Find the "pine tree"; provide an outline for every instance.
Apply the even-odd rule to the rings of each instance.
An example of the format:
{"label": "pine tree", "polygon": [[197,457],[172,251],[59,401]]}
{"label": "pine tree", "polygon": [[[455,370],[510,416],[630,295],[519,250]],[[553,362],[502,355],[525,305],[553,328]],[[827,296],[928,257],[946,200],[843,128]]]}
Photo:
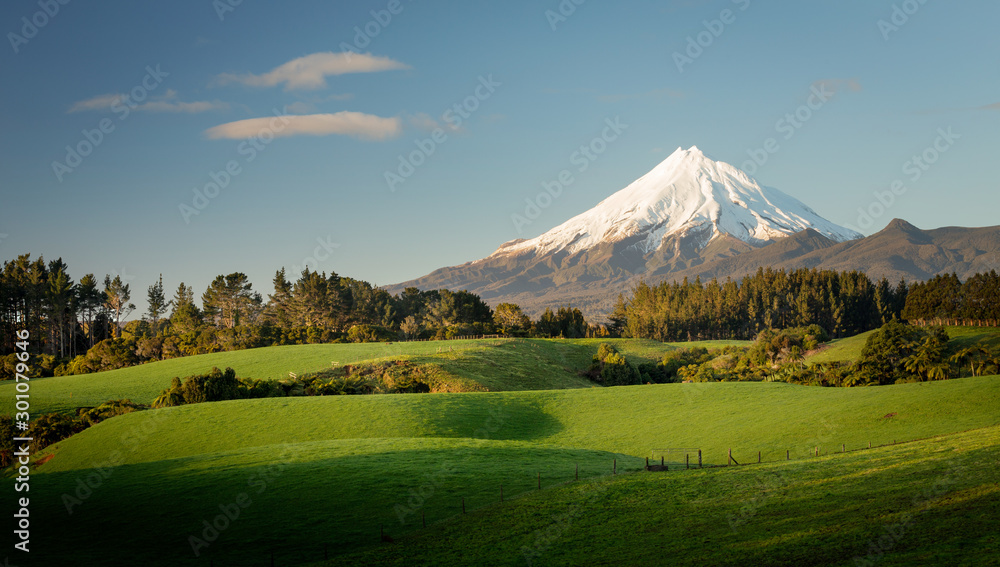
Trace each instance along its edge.
{"label": "pine tree", "polygon": [[161,273],[157,282],[147,288],[148,314],[151,321],[152,330],[152,336],[156,337],[158,333],[158,323],[161,315],[165,314],[171,302],[166,301],[164,292],[162,277]]}

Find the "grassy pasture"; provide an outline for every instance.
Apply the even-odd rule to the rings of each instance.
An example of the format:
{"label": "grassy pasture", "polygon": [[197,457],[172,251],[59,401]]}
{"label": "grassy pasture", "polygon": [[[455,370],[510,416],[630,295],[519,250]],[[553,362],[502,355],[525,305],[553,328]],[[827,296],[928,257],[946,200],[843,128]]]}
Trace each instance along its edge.
{"label": "grassy pasture", "polygon": [[[806,358],[805,363],[851,362],[859,359],[868,337],[875,331],[870,331],[856,336],[833,340],[824,348]],[[992,327],[986,327],[946,326],[945,328],[950,338],[951,345],[961,348],[973,345],[981,340],[985,340],[994,347],[1000,346],[1000,328]]]}
{"label": "grassy pasture", "polygon": [[995,528],[1000,509],[1000,428],[994,427],[917,442],[798,461],[671,473],[642,473],[564,485],[503,506],[494,506],[432,526],[396,541],[313,565],[433,565],[437,566],[508,565],[784,565],[995,565],[1000,554],[1000,539]]}
{"label": "grassy pasture", "polygon": [[[136,402],[149,403],[170,384],[172,378],[205,373],[213,367],[233,367],[241,377],[261,379],[285,378],[290,371],[299,374],[329,368],[333,361],[341,366],[366,361],[401,359],[435,366],[434,377],[447,391],[504,391],[593,387],[594,383],[576,374],[587,367],[601,339],[553,340],[534,339],[494,340],[490,339],[391,343],[293,345],[200,355],[155,362],[133,367],[94,374],[36,379],[31,382],[34,412],[69,411],[82,406],[95,406],[108,399],[129,398]],[[612,342],[633,363],[658,361],[669,351],[689,343],[666,344],[648,340],[610,339],[602,342]],[[13,381],[0,382],[0,413],[11,413],[13,406]],[[744,344],[739,342],[712,341],[699,344],[715,347],[724,344]]]}
{"label": "grassy pasture", "polygon": [[[521,495],[523,525],[512,533],[533,537],[536,523],[552,520],[547,504],[531,512],[538,472],[545,488],[571,481],[577,464],[584,479],[610,474],[611,460],[617,458],[620,472],[638,470],[650,448],[702,447],[706,464],[724,464],[729,447],[740,462],[754,461],[759,449],[770,467],[785,467],[785,450],[809,471],[814,445],[823,453],[810,481],[819,483],[822,476],[854,478],[834,460],[860,454],[835,455],[843,442],[851,449],[972,429],[1000,423],[1000,376],[875,388],[836,389],[761,383],[684,384],[523,392],[287,398],[208,403],[130,414],[111,419],[42,452],[54,456],[33,474],[33,511],[40,525],[37,545],[39,561],[60,564],[75,557],[100,558],[103,565],[204,565],[255,564],[273,550],[287,565],[320,559],[324,543],[335,553],[360,552],[377,544],[380,525],[394,538],[421,531],[418,510],[433,524],[460,513],[462,496],[468,511],[494,509],[503,483],[506,499]],[[693,509],[649,498],[654,486],[624,484],[623,492],[607,504],[619,517],[605,529],[587,528],[581,538],[614,539],[633,529],[643,543],[657,522],[645,513],[685,516]],[[715,480],[715,470],[689,474],[693,484],[670,486],[697,502],[705,501],[717,517],[723,505],[740,507],[717,483],[736,483],[749,491],[749,480]],[[243,492],[253,501],[197,559],[188,541]],[[99,485],[67,514],[64,493],[74,497],[86,478]],[[483,544],[470,556],[473,563],[490,564],[491,549]],[[690,531],[720,519],[691,517]],[[357,556],[359,563],[382,561],[382,556]]]}

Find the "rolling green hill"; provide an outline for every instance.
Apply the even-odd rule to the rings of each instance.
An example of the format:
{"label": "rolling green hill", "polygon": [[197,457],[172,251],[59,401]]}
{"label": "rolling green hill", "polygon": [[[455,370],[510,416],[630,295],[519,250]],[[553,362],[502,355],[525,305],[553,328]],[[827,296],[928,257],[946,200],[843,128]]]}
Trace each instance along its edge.
{"label": "rolling green hill", "polygon": [[[870,331],[851,337],[833,340],[824,348],[804,360],[808,363],[823,363],[843,361],[850,362],[859,359],[868,337],[875,331]],[[1000,328],[990,327],[945,326],[945,328],[951,340],[951,344],[957,347],[971,346],[981,340],[985,340],[994,347],[1000,346]]]}
{"label": "rolling green hill", "polygon": [[994,427],[919,442],[798,461],[669,473],[642,473],[571,484],[443,522],[396,541],[315,565],[432,565],[436,566],[593,565],[838,565],[843,566],[996,565],[1000,554],[1000,539],[995,528],[1000,509],[1000,428]]}
{"label": "rolling green hill", "polygon": [[[706,383],[520,392],[285,398],[208,403],[135,413],[110,419],[42,452],[53,457],[32,474],[33,512],[46,527],[37,534],[37,560],[60,564],[81,557],[100,557],[103,565],[200,565],[209,557],[219,565],[262,562],[272,549],[288,565],[319,558],[325,544],[336,554],[377,545],[380,525],[396,538],[420,528],[419,512],[432,524],[460,513],[463,496],[470,511],[497,502],[501,483],[507,498],[535,490],[539,472],[544,487],[573,480],[577,464],[582,478],[610,474],[613,458],[618,460],[619,472],[638,469],[652,448],[702,447],[706,464],[724,464],[729,447],[739,462],[753,461],[761,450],[764,460],[807,459],[817,445],[824,456],[839,450],[842,443],[852,449],[1000,424],[1000,376],[873,388],[839,389],[764,383]],[[252,501],[197,561],[188,540],[244,493]],[[614,504],[619,511],[647,506],[639,496]],[[714,499],[715,495],[694,493],[711,487],[709,479],[688,488],[696,499]],[[541,509],[524,527],[530,535],[532,522],[552,515]],[[823,468],[831,474],[846,474],[842,468]]]}
{"label": "rolling green hill", "polygon": [[[592,387],[593,383],[576,374],[587,367],[600,342],[613,342],[633,363],[658,361],[667,352],[687,343],[670,344],[647,340],[623,339],[574,339],[568,340],[506,339],[502,340],[467,340],[388,343],[328,344],[281,346],[202,355],[166,360],[118,370],[84,375],[33,379],[31,389],[35,413],[72,410],[77,407],[95,406],[109,399],[128,398],[147,405],[164,389],[169,387],[172,378],[206,373],[213,367],[233,367],[241,377],[262,379],[287,377],[289,372],[299,374],[329,368],[332,362],[342,365],[375,360],[402,359],[435,366],[435,376],[445,391],[503,391]],[[0,413],[11,413],[13,405],[13,381],[0,382]],[[700,344],[713,348],[730,344],[748,344],[740,341],[707,341]]]}

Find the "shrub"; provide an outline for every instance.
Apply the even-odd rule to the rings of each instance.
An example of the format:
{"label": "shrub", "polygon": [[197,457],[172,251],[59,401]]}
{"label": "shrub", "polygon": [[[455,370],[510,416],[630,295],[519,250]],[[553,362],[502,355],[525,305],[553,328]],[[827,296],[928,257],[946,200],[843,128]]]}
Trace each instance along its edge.
{"label": "shrub", "polygon": [[360,343],[363,342],[383,342],[395,340],[397,334],[384,327],[373,325],[354,325],[348,330],[347,337],[348,342]]}
{"label": "shrub", "polygon": [[128,399],[108,400],[94,408],[87,409],[79,413],[80,417],[88,427],[110,418],[132,412],[144,410],[150,408],[147,405],[135,403]]}
{"label": "shrub", "polygon": [[639,384],[639,375],[635,368],[620,354],[616,353],[611,353],[604,359],[601,374],[602,381],[608,386],[631,385]]}

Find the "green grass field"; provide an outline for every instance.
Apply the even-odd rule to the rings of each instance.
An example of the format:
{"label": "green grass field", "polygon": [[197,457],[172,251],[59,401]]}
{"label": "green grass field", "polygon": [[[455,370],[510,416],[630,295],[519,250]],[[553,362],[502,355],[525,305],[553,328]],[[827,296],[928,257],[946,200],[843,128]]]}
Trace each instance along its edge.
{"label": "green grass field", "polygon": [[874,331],[871,331],[851,337],[832,340],[816,353],[806,357],[805,363],[820,363],[839,362],[844,361],[849,362],[854,361],[859,359],[863,348],[867,339]]}
{"label": "green grass field", "polygon": [[[824,348],[806,358],[805,363],[851,362],[858,360],[868,338],[874,331],[870,331],[851,337],[833,340]],[[963,327],[947,326],[945,328],[951,340],[951,344],[959,348],[969,346],[983,340],[995,347],[1000,346],[1000,328],[992,327]]]}
{"label": "green grass field", "polygon": [[[241,377],[261,379],[287,378],[289,372],[300,374],[329,368],[334,361],[341,366],[365,361],[403,359],[436,366],[439,370],[434,374],[453,391],[504,391],[593,387],[593,383],[576,373],[586,368],[601,342],[613,343],[633,363],[658,361],[669,351],[688,344],[626,339],[579,339],[561,340],[517,339],[513,340],[467,340],[390,343],[330,344],[282,346],[202,355],[166,360],[118,370],[85,375],[33,379],[31,387],[34,412],[71,411],[78,407],[92,407],[110,399],[125,398],[148,404],[164,389],[169,387],[172,378],[206,373],[213,367],[233,367]],[[0,382],[0,413],[10,413],[13,407],[14,381]],[[748,344],[740,341],[711,341],[699,343],[713,348],[727,344]]]}
{"label": "green grass field", "polygon": [[[544,488],[572,481],[578,464],[582,479],[609,474],[615,458],[620,472],[637,470],[652,448],[702,447],[706,464],[724,464],[729,447],[739,462],[755,461],[759,450],[766,461],[784,461],[786,449],[794,460],[807,460],[817,445],[826,456],[846,445],[852,449],[1000,424],[1000,376],[873,388],[839,389],[764,383],[708,383],[518,392],[289,398],[207,403],[130,414],[111,419],[42,452],[54,456],[33,474],[33,512],[40,526],[33,558],[48,564],[63,564],[79,557],[101,558],[101,565],[196,565],[265,564],[271,550],[287,565],[320,559],[324,544],[334,553],[360,552],[377,545],[380,525],[394,538],[423,530],[419,513],[432,525],[461,513],[461,498],[469,511],[496,505],[502,483],[507,499],[524,494],[523,503],[532,501],[539,472]],[[243,493],[252,501],[197,559],[188,541]],[[631,487],[609,506],[627,516],[666,505]],[[724,502],[713,490],[715,469],[686,489],[695,501]],[[536,523],[552,516],[544,507],[528,514],[523,533],[532,534]],[[840,466],[818,468],[815,475],[848,475]],[[666,509],[656,513],[686,515],[690,508]],[[626,524],[618,523],[606,533],[613,539]]]}
{"label": "green grass field", "polygon": [[433,565],[437,566],[506,565],[810,565],[996,565],[1000,556],[1000,536],[995,528],[1000,510],[1000,428],[994,427],[912,443],[805,460],[707,470],[635,474],[575,483],[442,522],[392,542],[314,565]]}

